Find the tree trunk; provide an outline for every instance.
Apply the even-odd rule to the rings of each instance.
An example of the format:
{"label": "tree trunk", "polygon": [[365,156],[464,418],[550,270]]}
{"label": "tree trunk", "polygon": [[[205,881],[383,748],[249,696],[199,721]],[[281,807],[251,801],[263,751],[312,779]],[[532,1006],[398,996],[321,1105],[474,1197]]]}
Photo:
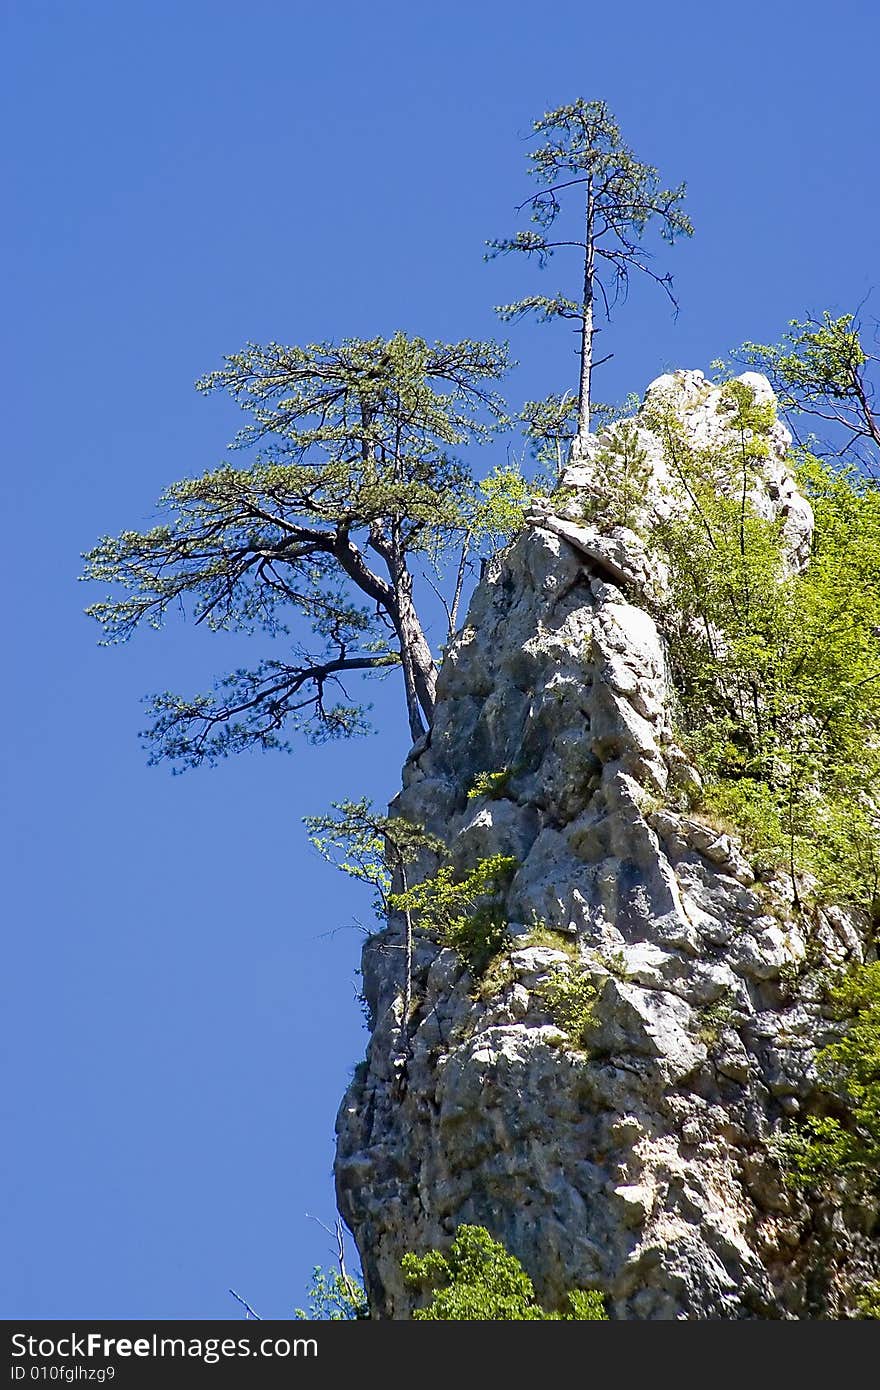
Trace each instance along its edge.
{"label": "tree trunk", "polygon": [[412,596],[413,580],[407,570],[403,567],[397,575],[395,584],[396,610],[395,619],[400,644],[410,728],[414,742],[426,731],[421,718],[422,712],[429,729],[433,721],[437,673],[435,664],[416,611]]}
{"label": "tree trunk", "polygon": [[586,197],[582,332],[581,337],[581,366],[579,388],[578,421],[578,434],[580,439],[585,440],[589,433],[590,423],[592,354],[592,340],[594,332],[594,298],[593,285],[595,265],[591,179],[587,179]]}
{"label": "tree trunk", "polygon": [[[402,1028],[406,1051],[409,1051],[409,1021],[412,1005],[413,930],[412,916],[408,907],[405,911],[405,955]],[[403,892],[408,892],[408,884],[405,865],[401,859],[400,868]]]}

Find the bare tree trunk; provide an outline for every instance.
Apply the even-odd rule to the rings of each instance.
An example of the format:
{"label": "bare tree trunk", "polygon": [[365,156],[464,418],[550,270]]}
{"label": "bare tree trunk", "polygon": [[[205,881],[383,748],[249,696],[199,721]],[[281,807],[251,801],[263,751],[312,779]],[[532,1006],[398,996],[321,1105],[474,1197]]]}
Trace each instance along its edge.
{"label": "bare tree trunk", "polygon": [[455,588],[451,606],[447,609],[448,625],[447,642],[451,641],[455,632],[458,613],[466,571],[471,540],[470,534],[467,534],[463,543],[457,572]]}
{"label": "bare tree trunk", "polygon": [[437,674],[435,664],[412,599],[413,577],[404,569],[400,574],[396,583],[397,621],[412,736],[416,740],[425,732],[421,717],[423,712],[428,728],[433,723]]}
{"label": "bare tree trunk", "polygon": [[401,544],[399,518],[394,517],[391,522],[390,541],[384,552],[392,582],[394,605],[390,612],[399,640],[411,737],[416,741],[425,734],[422,713],[429,729],[433,721],[437,672],[431,651],[420,622],[413,599],[413,579],[407,568]]}
{"label": "bare tree trunk", "polygon": [[[407,568],[404,548],[401,542],[401,518],[395,514],[390,519],[390,545],[379,548],[388,565],[394,593],[395,607],[391,615],[399,639],[410,731],[414,743],[424,736],[423,713],[428,728],[432,726],[435,705],[436,667],[413,601],[413,579]],[[404,475],[401,457],[401,424],[398,416],[393,455],[395,481],[401,482]]]}
{"label": "bare tree trunk", "polygon": [[[408,907],[405,911],[405,956],[403,1010],[402,1026],[404,1037],[408,1041],[409,1020],[412,1004],[413,929],[411,912]],[[402,886],[404,894],[408,891],[408,885],[405,865],[401,859],[400,866]]]}
{"label": "bare tree trunk", "polygon": [[418,741],[425,734],[425,728],[421,716],[420,703],[416,689],[414,664],[412,653],[407,636],[401,627],[399,639],[400,643],[401,663],[404,679],[406,701],[410,733],[413,742]]}
{"label": "bare tree trunk", "polygon": [[581,363],[578,410],[578,435],[583,441],[588,437],[590,426],[592,351],[592,340],[594,332],[594,294],[593,287],[595,263],[593,228],[593,215],[591,179],[587,179],[586,199],[584,276],[583,285],[583,309],[581,343]]}

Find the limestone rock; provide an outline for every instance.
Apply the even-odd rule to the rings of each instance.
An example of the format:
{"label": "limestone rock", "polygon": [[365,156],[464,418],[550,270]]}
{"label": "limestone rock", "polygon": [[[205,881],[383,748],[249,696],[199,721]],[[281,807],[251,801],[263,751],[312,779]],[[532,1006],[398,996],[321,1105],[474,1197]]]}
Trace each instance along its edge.
{"label": "limestone rock", "polygon": [[[819,931],[795,913],[782,884],[759,883],[739,843],[681,809],[680,791],[697,777],[675,744],[663,644],[645,598],[657,581],[644,547],[632,533],[604,535],[537,504],[525,531],[488,569],[441,669],[434,727],[408,760],[393,810],[441,836],[462,868],[489,854],[514,855],[519,865],[506,898],[512,945],[506,967],[490,985],[474,980],[454,951],[419,942],[409,1049],[401,1046],[402,953],[392,925],[366,943],[363,988],[374,1020],[369,1050],[339,1109],[336,1178],[340,1209],[356,1238],[375,1315],[405,1319],[412,1307],[399,1270],[403,1252],[445,1245],[463,1221],[484,1225],[522,1260],[543,1300],[558,1307],[570,1287],[600,1287],[615,1318],[785,1318],[846,1315],[849,1266],[879,1273],[877,1243],[837,1211],[824,1234],[809,1209],[782,1185],[769,1142],[815,1087],[813,1057],[830,1029],[808,971],[860,957],[860,932],[844,912],[830,913]],[[782,517],[792,569],[807,562],[812,519],[784,461],[788,437],[780,424],[753,500],[765,515]],[[543,982],[571,965],[572,950],[596,989],[587,1047],[575,1045],[548,1011]],[[696,371],[661,378],[648,393],[666,392],[697,441],[717,432],[719,393]],[[467,799],[478,772],[510,771],[501,797]],[[589,450],[574,457],[565,482],[576,488],[589,486]],[[659,497],[663,464],[659,441],[642,428]],[[823,1249],[821,1289],[810,1272]],[[559,949],[546,945],[547,930],[560,932]],[[770,386],[748,373],[759,394]]]}

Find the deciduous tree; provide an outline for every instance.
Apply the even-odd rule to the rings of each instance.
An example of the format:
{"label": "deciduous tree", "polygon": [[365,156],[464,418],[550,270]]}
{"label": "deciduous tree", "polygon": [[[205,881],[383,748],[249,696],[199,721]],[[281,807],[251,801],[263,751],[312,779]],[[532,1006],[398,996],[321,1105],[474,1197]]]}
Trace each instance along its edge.
{"label": "deciduous tree", "polygon": [[[379,814],[368,800],[332,802],[332,813],[306,817],[305,821],[312,843],[326,859],[349,876],[373,888],[373,909],[377,919],[387,918],[392,911],[399,911],[404,919],[403,1035],[406,1040],[412,1002],[412,979],[414,932],[414,912],[408,900],[410,889],[409,869],[427,856],[441,857],[446,851],[442,841],[402,818]],[[395,879],[399,890],[397,894],[391,892]]]}
{"label": "deciduous tree", "polygon": [[568,1294],[569,1311],[564,1314],[546,1312],[537,1301],[532,1283],[519,1261],[482,1226],[461,1225],[447,1254],[433,1250],[423,1255],[407,1253],[402,1260],[403,1276],[410,1287],[431,1295],[430,1301],[413,1312],[414,1320],[607,1320],[603,1297],[598,1291],[574,1291]]}
{"label": "deciduous tree", "polygon": [[857,316],[849,313],[835,318],[827,309],[820,318],[793,319],[779,344],[769,345],[747,341],[736,356],[766,373],[797,434],[800,419],[821,433],[810,441],[813,451],[836,457],[857,458],[866,472],[880,482],[880,415],[876,409],[879,355],[869,351],[862,341],[862,326]]}

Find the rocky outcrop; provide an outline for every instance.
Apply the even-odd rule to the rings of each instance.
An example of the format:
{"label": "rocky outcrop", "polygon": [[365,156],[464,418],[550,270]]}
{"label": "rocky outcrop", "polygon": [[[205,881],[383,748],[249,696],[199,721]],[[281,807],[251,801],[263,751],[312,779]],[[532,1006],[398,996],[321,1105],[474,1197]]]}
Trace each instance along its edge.
{"label": "rocky outcrop", "polygon": [[[518,865],[506,901],[511,950],[486,981],[473,979],[456,953],[423,939],[417,944],[415,1014],[403,1036],[400,928],[393,922],[365,945],[363,986],[373,1022],[370,1046],[339,1111],[336,1174],[340,1210],[357,1238],[371,1303],[378,1317],[407,1318],[411,1301],[399,1275],[402,1252],[446,1245],[461,1222],[483,1224],[523,1261],[543,1301],[557,1306],[571,1287],[601,1288],[616,1318],[782,1318],[845,1315],[852,1286],[878,1265],[870,1212],[814,1211],[783,1186],[770,1141],[814,1093],[814,1051],[831,1035],[814,972],[861,956],[860,931],[842,912],[799,916],[784,881],[759,882],[736,840],[687,812],[687,792],[698,778],[675,743],[664,648],[643,593],[658,578],[637,535],[582,525],[570,505],[560,515],[538,506],[517,541],[489,567],[442,668],[433,732],[412,751],[393,810],[441,836],[462,869],[489,854],[513,855]],[[788,437],[780,425],[753,501],[767,516],[782,516],[792,568],[807,562],[811,517],[784,461]],[[696,438],[717,429],[719,396],[698,373],[680,373],[659,382]],[[576,973],[589,978],[593,1000],[585,1043],[563,1030],[548,1003],[547,982]],[[492,797],[467,797],[478,773],[509,773]],[[660,496],[663,462],[658,440],[640,427]],[[590,488],[589,457],[581,456],[565,481],[578,491]]]}

